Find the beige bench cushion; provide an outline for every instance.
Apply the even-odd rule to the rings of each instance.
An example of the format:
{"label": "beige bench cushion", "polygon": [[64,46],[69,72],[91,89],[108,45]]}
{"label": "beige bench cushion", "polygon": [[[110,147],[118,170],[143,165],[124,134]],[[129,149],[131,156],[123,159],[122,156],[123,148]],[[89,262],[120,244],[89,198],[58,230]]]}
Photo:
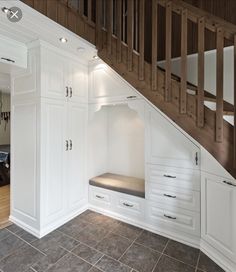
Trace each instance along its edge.
{"label": "beige bench cushion", "polygon": [[95,177],[89,180],[90,185],[99,187],[115,191],[132,195],[145,198],[145,183],[144,179],[137,178],[120,175],[108,173],[105,173],[105,174]]}

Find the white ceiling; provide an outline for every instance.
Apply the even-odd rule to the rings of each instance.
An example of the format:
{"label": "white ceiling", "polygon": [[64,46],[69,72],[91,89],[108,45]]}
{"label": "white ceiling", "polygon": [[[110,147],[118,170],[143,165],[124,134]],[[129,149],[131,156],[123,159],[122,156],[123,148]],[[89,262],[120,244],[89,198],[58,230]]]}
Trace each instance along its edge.
{"label": "white ceiling", "polygon": [[[0,10],[0,35],[3,35],[20,42],[27,44],[35,40],[40,39],[45,41],[55,46],[75,55],[75,57],[82,58],[86,60],[91,60],[94,55],[96,51],[95,47],[91,44],[70,31],[51,20],[23,3],[19,1],[15,0],[10,0],[6,1],[2,0],[0,2],[0,8],[5,7],[9,8],[13,6],[16,6],[22,9],[23,14],[23,18],[17,23],[13,23],[8,20],[5,13]],[[60,37],[65,37],[69,40],[66,44],[62,44],[59,40]],[[81,47],[85,49],[83,52],[77,50]]]}

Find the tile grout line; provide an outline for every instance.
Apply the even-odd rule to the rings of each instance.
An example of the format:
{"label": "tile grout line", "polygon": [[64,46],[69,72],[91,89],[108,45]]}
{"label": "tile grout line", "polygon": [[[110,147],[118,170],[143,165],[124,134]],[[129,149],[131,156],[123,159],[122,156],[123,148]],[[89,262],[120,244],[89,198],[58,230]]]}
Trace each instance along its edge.
{"label": "tile grout line", "polygon": [[143,233],[144,230],[141,231],[141,232],[133,241],[130,245],[125,251],[119,258],[118,260],[120,261],[121,259],[132,246],[139,237],[141,234],[142,233]]}
{"label": "tile grout line", "polygon": [[195,272],[199,271],[198,270],[198,267],[200,259],[201,251],[199,251],[199,254],[196,266]]}
{"label": "tile grout line", "polygon": [[167,247],[170,240],[169,238],[165,246],[160,254],[159,258],[158,258],[157,262],[154,266],[152,270],[152,272],[154,272],[160,260],[163,255],[164,252]]}
{"label": "tile grout line", "polygon": [[[35,247],[30,243],[21,238],[21,237],[14,233],[9,230],[9,232],[18,238],[22,241],[25,242],[25,243],[33,248],[44,255],[44,256],[48,256],[46,254],[39,249]],[[37,238],[33,241],[32,242],[32,243],[36,241],[37,239]]]}

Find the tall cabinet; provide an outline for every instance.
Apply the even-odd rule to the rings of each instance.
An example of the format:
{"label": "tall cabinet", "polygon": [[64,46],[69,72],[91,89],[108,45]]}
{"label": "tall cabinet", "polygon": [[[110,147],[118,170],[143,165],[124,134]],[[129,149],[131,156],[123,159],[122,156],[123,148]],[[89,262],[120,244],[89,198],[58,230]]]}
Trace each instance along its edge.
{"label": "tall cabinet", "polygon": [[[28,71],[23,75],[17,75],[13,76],[13,82],[16,86],[13,98],[13,107],[18,109],[18,105],[28,103],[35,105],[37,112],[33,115],[34,106],[20,116],[20,120],[17,112],[13,113],[13,119],[28,124],[26,128],[30,134],[34,130],[34,138],[32,149],[28,149],[26,139],[20,142],[15,139],[20,133],[20,126],[13,121],[12,132],[14,139],[13,162],[15,170],[12,175],[14,200],[11,213],[12,220],[23,226],[28,221],[27,229],[38,236],[42,236],[59,226],[82,211],[87,203],[86,180],[86,145],[87,123],[87,91],[88,87],[87,76],[87,63],[81,61],[77,62],[69,55],[44,43],[36,43],[29,50],[29,59],[35,67],[28,67]],[[23,164],[19,162],[22,148],[29,152],[29,166],[35,170],[27,176],[27,181],[23,180],[24,175],[16,176]],[[22,204],[17,202],[19,193],[30,188],[31,201],[35,212],[29,212]],[[29,92],[24,90],[28,82],[32,82],[33,89]],[[29,125],[27,120],[31,114],[33,119]],[[18,189],[21,182],[22,188]],[[21,170],[27,172],[26,168]],[[28,187],[29,183],[34,185]]]}

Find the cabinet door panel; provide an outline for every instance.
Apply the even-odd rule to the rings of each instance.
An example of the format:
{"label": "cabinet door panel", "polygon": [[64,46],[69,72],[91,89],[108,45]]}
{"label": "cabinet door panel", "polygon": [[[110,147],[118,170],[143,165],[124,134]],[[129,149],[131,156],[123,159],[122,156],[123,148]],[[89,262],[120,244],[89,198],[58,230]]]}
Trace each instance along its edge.
{"label": "cabinet door panel", "polygon": [[66,139],[65,135],[66,129],[66,104],[60,101],[51,100],[47,100],[42,106],[43,121],[42,125],[43,147],[43,158],[42,163],[44,171],[43,172],[43,195],[46,219],[47,223],[48,223],[59,217],[65,210],[65,196],[64,198],[65,183],[64,185],[65,176],[66,148]]}
{"label": "cabinet door panel", "polygon": [[202,181],[202,233],[203,239],[232,260],[236,260],[236,235],[235,231],[236,227],[236,188],[232,186],[225,184],[223,178],[218,177],[210,175],[206,175]]}
{"label": "cabinet door panel", "polygon": [[70,142],[69,150],[68,154],[67,175],[67,184],[69,207],[71,209],[79,208],[81,204],[81,201],[85,200],[87,196],[86,189],[86,179],[85,172],[86,163],[85,165],[86,157],[86,148],[87,110],[86,106],[82,106],[77,104],[69,103],[68,116],[68,122],[69,126],[68,131],[68,138]]}
{"label": "cabinet door panel", "polygon": [[86,66],[81,64],[77,64],[70,62],[68,68],[69,74],[68,76],[69,80],[68,84],[71,92],[72,91],[69,96],[73,96],[69,99],[73,102],[78,102],[87,103],[88,99],[88,70]]}
{"label": "cabinet door panel", "polygon": [[196,154],[198,158],[199,150],[197,146],[196,146],[175,127],[164,117],[157,111],[148,106],[147,107],[146,113],[147,131],[147,162],[151,163],[155,163],[163,165],[180,167],[185,168],[199,168],[199,157],[197,163],[195,162]]}
{"label": "cabinet door panel", "polygon": [[42,95],[45,97],[52,98],[61,99],[65,100],[66,92],[64,84],[65,76],[65,61],[62,57],[55,53],[50,50],[42,49]]}

